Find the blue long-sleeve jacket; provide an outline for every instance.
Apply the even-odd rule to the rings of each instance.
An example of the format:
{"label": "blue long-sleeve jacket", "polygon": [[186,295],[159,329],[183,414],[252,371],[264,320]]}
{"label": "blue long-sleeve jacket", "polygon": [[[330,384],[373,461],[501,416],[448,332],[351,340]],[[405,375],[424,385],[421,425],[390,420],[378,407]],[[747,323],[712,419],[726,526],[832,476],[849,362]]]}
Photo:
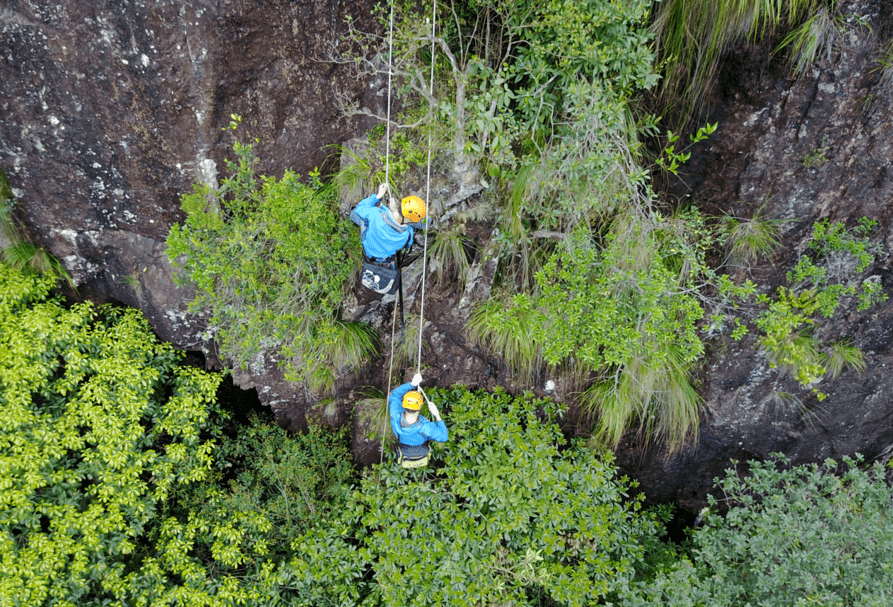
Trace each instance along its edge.
{"label": "blue long-sleeve jacket", "polygon": [[393,220],[387,207],[377,207],[379,199],[374,194],[358,203],[350,215],[350,219],[361,227],[361,242],[366,255],[373,258],[384,259],[389,258],[401,249],[412,245],[414,233],[412,225],[401,225]]}
{"label": "blue long-sleeve jacket", "polygon": [[402,401],[405,394],[414,388],[409,382],[394,389],[388,399],[391,426],[400,443],[409,446],[416,446],[421,445],[430,440],[445,443],[448,439],[448,432],[444,421],[433,422],[420,415],[417,422],[411,426],[405,428],[401,424],[403,410]]}

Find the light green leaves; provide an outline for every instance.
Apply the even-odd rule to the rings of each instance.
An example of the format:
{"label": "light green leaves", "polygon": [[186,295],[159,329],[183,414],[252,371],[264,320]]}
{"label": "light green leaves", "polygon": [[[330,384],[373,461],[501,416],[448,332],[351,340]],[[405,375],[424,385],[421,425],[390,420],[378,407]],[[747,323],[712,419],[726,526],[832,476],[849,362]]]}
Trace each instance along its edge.
{"label": "light green leaves", "polygon": [[0,543],[0,597],[15,596],[24,606],[71,600],[88,593],[117,592],[105,582],[124,569],[170,486],[204,477],[212,462],[213,429],[207,422],[220,377],[177,366],[181,356],[169,346],[160,344],[137,311],[78,304],[66,309],[58,300],[45,301],[50,282],[0,266],[0,395],[2,433],[0,437]]}

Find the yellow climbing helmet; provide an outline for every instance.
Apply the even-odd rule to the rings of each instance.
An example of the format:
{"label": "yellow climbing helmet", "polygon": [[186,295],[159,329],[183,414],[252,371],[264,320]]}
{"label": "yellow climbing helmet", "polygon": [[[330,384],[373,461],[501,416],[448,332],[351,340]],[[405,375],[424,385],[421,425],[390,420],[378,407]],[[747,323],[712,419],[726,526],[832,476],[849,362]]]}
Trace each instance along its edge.
{"label": "yellow climbing helmet", "polygon": [[419,411],[421,408],[423,400],[422,395],[417,391],[412,390],[406,393],[403,398],[402,403],[404,409],[412,411]]}
{"label": "yellow climbing helmet", "polygon": [[411,222],[419,222],[426,216],[427,208],[425,203],[419,196],[412,195],[402,199],[401,204],[401,214]]}

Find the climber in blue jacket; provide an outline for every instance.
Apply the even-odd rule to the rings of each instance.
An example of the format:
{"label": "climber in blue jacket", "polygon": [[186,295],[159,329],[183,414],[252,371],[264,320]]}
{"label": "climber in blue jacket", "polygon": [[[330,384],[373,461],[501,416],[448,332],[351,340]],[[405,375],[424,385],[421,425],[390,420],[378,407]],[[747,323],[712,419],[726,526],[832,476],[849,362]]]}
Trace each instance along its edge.
{"label": "climber in blue jacket", "polygon": [[415,468],[427,465],[429,452],[428,441],[446,442],[449,438],[445,423],[441,418],[438,408],[428,400],[428,408],[435,421],[430,421],[419,414],[423,400],[422,392],[416,390],[422,382],[421,374],[416,373],[411,381],[394,389],[388,399],[391,426],[398,440],[398,460],[404,468]]}
{"label": "climber in blue jacket", "polygon": [[381,204],[388,191],[388,183],[383,183],[376,194],[361,201],[350,214],[350,219],[360,227],[362,245],[366,257],[378,263],[391,263],[398,250],[411,247],[414,235],[414,229],[424,229],[423,221],[427,213],[425,202],[417,196],[408,196],[399,202],[393,197],[386,206]]}

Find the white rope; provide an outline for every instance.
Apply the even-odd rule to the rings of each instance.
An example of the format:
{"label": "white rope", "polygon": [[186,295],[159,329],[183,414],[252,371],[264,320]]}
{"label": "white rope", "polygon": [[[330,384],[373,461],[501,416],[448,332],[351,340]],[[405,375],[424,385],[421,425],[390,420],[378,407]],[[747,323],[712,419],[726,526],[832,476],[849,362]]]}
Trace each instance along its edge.
{"label": "white rope", "polygon": [[[386,140],[386,183],[389,183],[389,157],[391,90],[393,39],[394,1],[391,6],[389,33],[388,90]],[[417,364],[417,374],[421,369],[421,357],[424,320],[424,308],[426,277],[426,269],[428,238],[428,232],[426,228],[424,242],[419,329]],[[429,21],[432,27],[431,32],[431,64],[429,88],[433,91],[435,43],[434,39],[436,24],[436,0],[433,7],[433,18]],[[386,393],[390,397],[395,343],[396,302],[392,322],[391,350]],[[426,201],[430,202],[431,164],[432,154],[432,134],[429,128],[427,166]],[[383,462],[384,443],[386,436],[386,426],[382,425],[381,458]],[[430,405],[430,401],[419,385],[418,389]]]}
{"label": "white rope", "polygon": [[[391,5],[389,23],[388,79],[387,94],[387,101],[386,144],[386,169],[385,182],[390,188],[389,173],[389,149],[391,116],[390,118],[391,104],[392,74],[394,7],[395,0],[391,0]],[[389,410],[387,403],[391,390],[392,375],[394,354],[394,343],[397,306],[395,302],[392,320],[391,350],[387,384],[385,392],[386,406]],[[383,462],[384,447],[386,439],[386,431],[389,424],[382,424],[382,438],[380,444],[380,463]],[[389,190],[385,195],[388,200],[390,196]]]}
{"label": "white rope", "polygon": [[[425,230],[421,291],[421,299],[419,320],[418,341],[417,366],[416,372],[420,375],[421,369],[421,360],[424,319],[425,288],[426,282],[426,268],[428,237],[428,229]],[[437,2],[434,0],[431,24],[431,63],[429,87],[429,92],[433,94],[434,67],[434,63],[436,16]],[[429,127],[428,144],[426,198],[430,210],[432,208],[430,192],[431,178],[432,136],[432,131]],[[431,223],[430,219],[433,214],[429,213],[429,226]]]}
{"label": "white rope", "polygon": [[[390,187],[389,174],[389,146],[390,138],[391,112],[392,68],[393,42],[394,8],[395,0],[392,0],[391,5],[389,24],[389,43],[388,66],[387,106],[386,138],[385,136],[386,146],[386,170],[385,181]],[[389,199],[389,191],[386,195]]]}

